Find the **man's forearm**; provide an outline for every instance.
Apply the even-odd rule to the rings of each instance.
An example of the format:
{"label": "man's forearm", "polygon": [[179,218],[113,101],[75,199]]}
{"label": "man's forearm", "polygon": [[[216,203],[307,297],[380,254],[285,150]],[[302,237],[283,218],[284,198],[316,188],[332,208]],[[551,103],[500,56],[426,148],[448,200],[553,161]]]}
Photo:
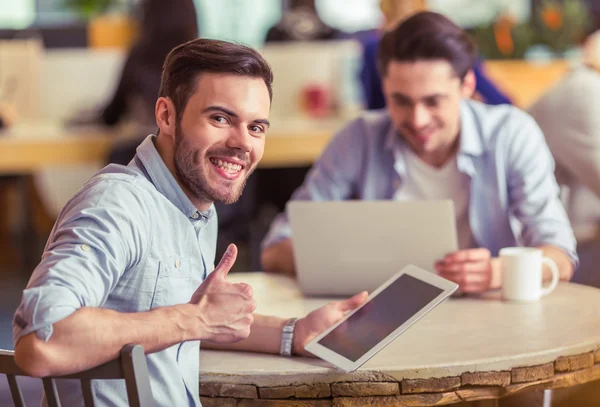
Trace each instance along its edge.
{"label": "man's forearm", "polygon": [[261,256],[261,261],[264,271],[274,273],[290,276],[294,276],[295,272],[294,257],[291,239],[288,238],[275,243],[263,250]]}
{"label": "man's forearm", "polygon": [[157,352],[190,338],[181,309],[184,305],[156,309],[148,312],[122,313],[108,309],[85,307],[53,325],[53,334],[47,342],[37,337],[35,332],[21,338],[15,346],[16,360],[20,367],[33,376],[64,375],[88,369],[116,358],[124,345],[131,343],[142,345],[147,353]]}
{"label": "man's forearm", "polygon": [[281,341],[282,330],[287,319],[277,317],[261,315],[254,315],[254,320],[249,337],[239,342],[227,344],[215,344],[207,342],[202,342],[202,348],[225,350],[230,350],[255,352],[275,354],[279,354]]}

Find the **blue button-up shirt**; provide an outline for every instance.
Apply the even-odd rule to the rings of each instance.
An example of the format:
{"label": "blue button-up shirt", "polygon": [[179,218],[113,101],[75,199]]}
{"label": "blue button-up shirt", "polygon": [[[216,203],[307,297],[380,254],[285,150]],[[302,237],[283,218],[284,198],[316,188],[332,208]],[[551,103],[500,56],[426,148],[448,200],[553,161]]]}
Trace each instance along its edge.
{"label": "blue button-up shirt", "polygon": [[[491,106],[465,99],[461,105],[461,130],[457,160],[459,172],[470,176],[469,220],[476,246],[488,248],[495,257],[501,248],[520,244],[528,246],[555,245],[567,252],[576,266],[577,260],[575,239],[559,195],[559,189],[554,176],[554,162],[541,131],[533,119],[523,111],[509,105]],[[377,200],[392,199],[407,175],[404,150],[409,148],[394,128],[388,113],[380,110],[366,113],[342,129],[332,140],[307,176],[304,183],[293,195],[292,200],[344,200],[348,199]],[[283,213],[276,218],[263,243],[264,248],[292,235],[287,215]]]}
{"label": "blue button-up shirt", "polygon": [[[153,136],[149,136],[138,148],[136,156],[127,167],[110,165],[91,178],[62,210],[48,240],[41,262],[32,275],[14,319],[14,341],[34,331],[43,341],[51,338],[54,324],[82,307],[100,307],[125,312],[139,312],[188,302],[195,290],[213,268],[216,247],[217,223],[214,207],[204,212],[199,212],[182,190],[156,150]],[[162,351],[148,355],[148,365],[154,398],[157,406],[199,406],[199,342],[191,341],[175,345]],[[96,381],[94,385],[100,406],[128,406],[124,381]],[[58,384],[62,403],[65,407],[82,405],[79,382],[61,380]]]}

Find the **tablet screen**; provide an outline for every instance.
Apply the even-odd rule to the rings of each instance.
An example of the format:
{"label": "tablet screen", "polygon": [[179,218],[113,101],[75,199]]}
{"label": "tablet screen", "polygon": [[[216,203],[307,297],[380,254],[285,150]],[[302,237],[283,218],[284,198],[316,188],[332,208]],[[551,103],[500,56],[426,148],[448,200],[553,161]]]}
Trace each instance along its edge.
{"label": "tablet screen", "polygon": [[318,343],[354,362],[360,358],[437,297],[443,290],[411,276],[407,274],[403,274],[360,309],[353,314],[345,321],[321,339]]}

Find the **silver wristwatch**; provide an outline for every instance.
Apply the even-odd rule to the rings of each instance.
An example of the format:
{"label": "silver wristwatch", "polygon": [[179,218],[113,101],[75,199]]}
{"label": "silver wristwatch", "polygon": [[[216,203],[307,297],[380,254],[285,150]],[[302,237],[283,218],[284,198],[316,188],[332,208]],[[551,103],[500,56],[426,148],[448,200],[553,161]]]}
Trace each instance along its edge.
{"label": "silver wristwatch", "polygon": [[280,350],[280,355],[285,356],[291,356],[292,352],[293,337],[295,326],[299,318],[292,318],[287,321],[283,327],[282,332]]}

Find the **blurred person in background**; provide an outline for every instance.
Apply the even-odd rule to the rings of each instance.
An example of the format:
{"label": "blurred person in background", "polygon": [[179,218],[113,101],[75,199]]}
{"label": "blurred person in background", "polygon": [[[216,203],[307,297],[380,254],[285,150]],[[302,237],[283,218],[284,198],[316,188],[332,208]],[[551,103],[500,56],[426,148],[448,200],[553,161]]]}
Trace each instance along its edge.
{"label": "blurred person in background", "polygon": [[[382,37],[378,58],[387,105],[387,109],[367,112],[347,125],[335,135],[291,199],[296,200],[330,201],[355,199],[368,200],[432,200],[451,199],[454,203],[459,250],[440,259],[434,267],[441,276],[456,282],[465,293],[479,293],[501,287],[502,271],[497,255],[501,248],[515,246],[538,247],[557,264],[562,281],[569,280],[578,261],[573,233],[559,197],[559,190],[554,175],[554,163],[539,127],[528,114],[511,105],[490,106],[472,99],[476,79],[473,70],[477,52],[475,45],[467,33],[444,16],[430,12],[421,12],[412,16]],[[262,262],[264,271],[295,275],[292,233],[286,213],[281,213],[276,219],[263,243]],[[522,230],[515,230],[515,220]]]}
{"label": "blurred person in background", "polygon": [[330,40],[340,39],[347,36],[346,34],[325,24],[318,14],[315,2],[315,0],[291,0],[283,3],[287,3],[280,20],[273,26],[268,31],[265,38],[265,42],[311,41]]}
{"label": "blurred person in background", "polygon": [[[360,78],[363,90],[365,106],[369,110],[385,108],[385,99],[382,91],[380,74],[377,68],[377,50],[380,38],[380,33],[366,37],[363,41],[363,63]],[[391,30],[399,23],[413,14],[427,9],[425,0],[380,0],[380,6],[384,19],[383,31]],[[483,61],[478,57],[473,69],[476,79],[476,90],[474,97],[482,102],[493,105],[502,104],[512,104],[511,100],[500,90],[494,84],[485,74],[482,65]]]}
{"label": "blurred person in background", "polygon": [[543,131],[547,142],[557,164],[556,177],[560,184],[566,187],[564,196],[567,209],[578,243],[578,247],[581,263],[574,276],[574,282],[600,287],[600,273],[597,266],[600,261],[600,117],[597,100],[600,90],[600,30],[588,37],[584,47],[584,64],[570,71],[530,108],[530,112]]}
{"label": "blurred person in background", "polygon": [[[197,16],[193,0],[140,0],[137,4],[138,31],[136,39],[127,54],[114,93],[105,107],[77,111],[67,121],[66,125],[94,125],[119,126],[118,136],[105,159],[105,163],[114,163],[126,165],[133,159],[137,147],[148,134],[156,131],[156,122],[154,118],[154,110],[160,84],[162,66],[167,55],[173,47],[198,37]],[[76,172],[70,167],[46,168],[35,175],[34,184],[40,196],[43,213],[40,233],[45,236],[50,232],[49,228],[65,203],[90,176],[99,169],[97,162],[78,166]]]}
{"label": "blurred person in background", "polygon": [[131,120],[135,123],[139,137],[118,144],[109,156],[109,162],[126,165],[135,155],[135,149],[148,133],[155,131],[156,125],[154,114],[155,105],[160,85],[162,67],[167,54],[177,46],[198,37],[197,15],[193,0],[143,0],[140,4],[140,24],[139,37],[130,50],[126,59],[117,88],[111,100],[101,113],[101,122],[108,126],[113,126],[121,122],[126,118]]}

